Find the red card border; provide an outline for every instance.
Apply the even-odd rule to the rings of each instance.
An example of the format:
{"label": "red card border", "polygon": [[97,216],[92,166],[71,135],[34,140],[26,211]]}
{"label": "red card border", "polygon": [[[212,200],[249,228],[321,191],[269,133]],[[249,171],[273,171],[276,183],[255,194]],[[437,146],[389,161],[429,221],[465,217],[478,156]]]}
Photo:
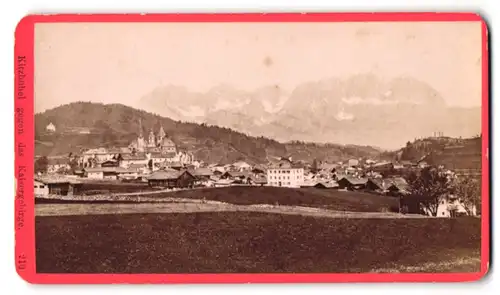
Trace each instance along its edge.
{"label": "red card border", "polygon": [[[24,17],[15,28],[15,95],[16,123],[21,117],[21,109],[24,122],[23,132],[15,132],[15,160],[16,188],[15,215],[16,223],[15,244],[16,268],[19,275],[29,283],[42,284],[59,284],[160,283],[178,284],[184,283],[283,283],[382,282],[458,282],[475,281],[484,277],[489,270],[490,248],[490,226],[489,147],[489,54],[487,24],[479,14],[471,13],[431,13],[297,13],[185,14],[71,14],[47,15],[29,15]],[[39,23],[78,22],[453,22],[480,22],[482,27],[482,171],[481,266],[480,273],[444,273],[440,274],[418,273],[376,274],[332,274],[328,273],[314,274],[117,274],[37,274],[35,266],[34,201],[33,191],[26,189],[23,194],[21,185],[24,181],[24,187],[29,188],[34,175],[33,159],[34,153],[34,24]],[[25,80],[24,99],[19,96],[18,91],[20,73],[18,59],[21,55],[26,57],[24,68]],[[19,149],[21,145],[25,145],[22,156]]]}

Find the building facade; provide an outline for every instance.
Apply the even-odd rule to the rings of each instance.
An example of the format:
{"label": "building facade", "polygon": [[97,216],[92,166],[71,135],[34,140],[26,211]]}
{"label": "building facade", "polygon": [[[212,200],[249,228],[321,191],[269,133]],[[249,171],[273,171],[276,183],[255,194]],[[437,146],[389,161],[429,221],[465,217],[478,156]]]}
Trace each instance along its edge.
{"label": "building facade", "polygon": [[56,130],[56,129],[55,125],[51,122],[46,126],[46,131],[51,132],[55,132]]}
{"label": "building facade", "polygon": [[267,170],[267,185],[270,186],[283,187],[298,188],[302,186],[304,182],[304,168],[294,163],[289,159],[282,159],[277,163],[271,166]]}

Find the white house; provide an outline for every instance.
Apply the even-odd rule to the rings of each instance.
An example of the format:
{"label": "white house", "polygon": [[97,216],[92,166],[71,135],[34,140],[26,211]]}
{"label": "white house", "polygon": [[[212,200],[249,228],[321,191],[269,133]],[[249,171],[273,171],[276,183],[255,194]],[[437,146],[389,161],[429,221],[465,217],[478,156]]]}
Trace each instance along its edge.
{"label": "white house", "polygon": [[349,159],[347,165],[348,163],[348,167],[357,167],[359,164],[359,160],[355,159]]}
{"label": "white house", "polygon": [[233,163],[232,166],[233,167],[237,170],[240,171],[250,170],[252,167],[251,165],[243,161],[240,161]]}
{"label": "white house", "polygon": [[[451,197],[449,198],[443,198],[440,202],[438,206],[437,213],[436,217],[452,217],[453,214],[463,214],[467,215],[468,213],[465,206],[458,198]],[[471,215],[474,216],[476,215],[476,207],[472,206],[471,210]]]}
{"label": "white house", "polygon": [[[453,196],[449,196],[447,197],[443,197],[440,201],[438,206],[437,211],[436,217],[448,218],[458,215],[456,214],[461,214],[468,215],[466,208],[463,202],[462,202],[457,198]],[[476,206],[471,206],[473,207],[469,209],[472,216],[476,216],[477,214]],[[427,215],[432,216],[432,212],[425,208],[422,208]]]}
{"label": "white house", "polygon": [[34,191],[35,197],[47,196],[49,193],[49,188],[47,184],[34,180]]}
{"label": "white house", "polygon": [[86,168],[85,170],[87,178],[92,179],[104,179],[104,169],[103,169],[99,167],[94,167],[96,168]]}
{"label": "white house", "polygon": [[301,166],[294,163],[289,159],[282,158],[279,162],[271,166],[267,171],[267,183],[269,186],[288,187],[299,188],[304,182],[304,170]]}
{"label": "white house", "polygon": [[52,122],[50,123],[46,126],[46,131],[50,132],[54,132],[56,131],[56,127],[55,126]]}
{"label": "white house", "polygon": [[100,163],[113,159],[114,156],[116,151],[111,151],[105,148],[100,147],[102,148],[97,148],[86,150],[82,155],[81,160],[81,164],[85,167],[91,166],[89,165],[90,161],[96,161],[96,163]]}
{"label": "white house", "polygon": [[129,168],[132,164],[141,165],[148,165],[149,160],[146,154],[140,153],[135,155],[131,154],[126,154],[122,155],[122,159],[120,163],[120,166],[124,168]]}

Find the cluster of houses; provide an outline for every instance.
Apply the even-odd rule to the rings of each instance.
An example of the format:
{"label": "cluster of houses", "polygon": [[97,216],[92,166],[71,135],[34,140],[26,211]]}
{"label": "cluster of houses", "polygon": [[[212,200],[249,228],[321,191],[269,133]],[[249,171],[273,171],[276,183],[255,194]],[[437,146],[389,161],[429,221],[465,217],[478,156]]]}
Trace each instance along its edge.
{"label": "cluster of houses", "polygon": [[[48,159],[47,174],[36,176],[35,187],[35,194],[61,194],[65,195],[78,193],[82,181],[117,181],[144,182],[155,188],[180,189],[200,187],[220,187],[241,185],[350,190],[362,191],[398,197],[408,195],[408,184],[402,176],[411,169],[424,169],[427,165],[423,160],[416,163],[406,161],[392,162],[367,159],[355,159],[334,163],[322,162],[316,163],[294,162],[291,157],[273,158],[266,165],[259,164],[253,165],[241,160],[231,164],[210,164],[195,160],[191,152],[179,151],[173,141],[166,136],[165,131],[161,128],[156,135],[151,131],[147,140],[141,135],[127,147],[107,149],[103,148],[90,149],[79,155],[72,155],[68,157]],[[450,203],[443,203],[438,210],[438,216],[446,217],[450,215]],[[70,177],[61,175],[71,173]],[[78,168],[72,170],[72,165]]]}

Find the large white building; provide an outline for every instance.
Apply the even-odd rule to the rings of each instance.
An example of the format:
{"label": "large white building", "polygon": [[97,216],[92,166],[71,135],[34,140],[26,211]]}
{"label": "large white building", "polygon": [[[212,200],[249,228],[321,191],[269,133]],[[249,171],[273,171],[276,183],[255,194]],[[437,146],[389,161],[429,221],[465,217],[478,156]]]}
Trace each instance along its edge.
{"label": "large white building", "polygon": [[267,182],[268,186],[286,187],[297,188],[304,184],[304,171],[303,167],[292,162],[291,159],[287,159],[283,158],[277,163],[268,168],[267,173]]}

